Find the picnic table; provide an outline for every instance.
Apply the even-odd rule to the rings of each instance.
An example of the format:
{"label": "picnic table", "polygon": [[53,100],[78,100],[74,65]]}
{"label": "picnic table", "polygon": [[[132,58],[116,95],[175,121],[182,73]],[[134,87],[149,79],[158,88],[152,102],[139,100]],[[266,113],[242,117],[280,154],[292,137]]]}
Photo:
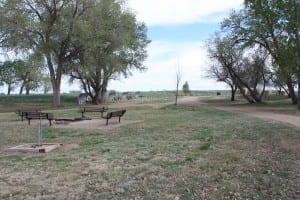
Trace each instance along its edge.
{"label": "picnic table", "polygon": [[30,125],[30,121],[32,120],[39,119],[39,120],[43,119],[47,119],[49,122],[50,127],[52,124],[52,120],[54,120],[54,117],[52,113],[38,112],[26,112],[26,115],[25,116],[28,121],[28,125]]}
{"label": "picnic table", "polygon": [[21,119],[23,122],[24,118],[28,112],[41,112],[41,110],[40,109],[32,108],[25,108],[23,109],[19,109],[15,111],[16,114],[20,116],[21,116]]}
{"label": "picnic table", "polygon": [[113,117],[118,117],[119,119],[119,124],[120,122],[121,117],[125,114],[126,110],[117,110],[119,111],[108,112],[106,116],[102,116],[102,118],[106,119],[106,125],[108,125],[108,120],[112,118]]}
{"label": "picnic table", "polygon": [[84,106],[86,107],[81,107],[79,111],[80,113],[81,111],[82,117],[83,118],[85,118],[84,113],[87,112],[99,112],[101,113],[101,117],[103,117],[103,113],[107,111],[108,109],[108,107],[104,107],[103,105],[103,107],[89,106]]}

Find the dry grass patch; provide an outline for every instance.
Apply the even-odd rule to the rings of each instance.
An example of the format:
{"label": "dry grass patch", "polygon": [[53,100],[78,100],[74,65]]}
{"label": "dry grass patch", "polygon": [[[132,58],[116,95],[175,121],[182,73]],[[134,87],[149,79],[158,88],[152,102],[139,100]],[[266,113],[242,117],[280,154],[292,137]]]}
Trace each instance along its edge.
{"label": "dry grass patch", "polygon": [[108,125],[106,125],[106,120],[104,119],[100,119],[86,120],[74,122],[62,123],[54,123],[53,127],[56,128],[75,129],[98,129],[107,130],[124,126],[131,124],[138,123],[142,122],[142,120],[125,120],[121,119],[121,123],[119,123],[117,117],[116,119],[112,119],[110,120]]}
{"label": "dry grass patch", "polygon": [[[45,142],[58,142],[66,145],[48,154],[25,154],[0,152],[0,199],[52,199],[56,198],[67,199],[297,199],[300,195],[299,191],[300,157],[298,145],[300,142],[299,129],[281,124],[265,122],[257,119],[201,107],[197,105],[161,106],[139,106],[131,105],[121,122],[121,126],[113,123],[110,128],[104,129],[98,128],[100,119],[90,120],[96,123],[93,129],[91,124],[85,128],[81,125],[75,128],[63,127],[59,125],[44,128],[44,134]],[[36,127],[23,124],[3,123],[1,119],[7,122],[15,120],[15,116],[5,118],[0,114],[0,133],[2,137],[0,143],[0,148],[20,142],[35,140]],[[70,110],[58,115],[74,116],[75,110]]]}

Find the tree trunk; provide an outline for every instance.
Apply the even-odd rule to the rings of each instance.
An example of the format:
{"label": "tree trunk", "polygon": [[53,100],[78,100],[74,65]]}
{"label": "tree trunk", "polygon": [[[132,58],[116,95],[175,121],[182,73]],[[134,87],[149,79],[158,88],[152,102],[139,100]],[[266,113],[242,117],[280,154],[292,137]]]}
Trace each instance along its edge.
{"label": "tree trunk", "polygon": [[179,90],[179,86],[182,76],[181,72],[178,70],[176,74],[176,87],[175,100],[175,104],[173,105],[177,105]]}
{"label": "tree trunk", "polygon": [[26,88],[26,95],[29,95],[30,93],[30,89],[28,88]]}
{"label": "tree trunk", "polygon": [[46,56],[48,68],[50,73],[51,82],[53,91],[53,94],[52,103],[54,107],[59,107],[61,106],[60,91],[61,82],[62,74],[62,67],[59,63],[55,71],[55,67],[53,65],[51,55],[48,55]]}
{"label": "tree trunk", "polygon": [[20,88],[19,94],[22,95],[25,83],[23,82]]}
{"label": "tree trunk", "polygon": [[[255,87],[253,91],[250,86],[241,79],[231,67],[227,67],[229,74],[230,72],[231,77],[235,77],[236,79],[236,83],[237,87],[240,91],[243,96],[248,102],[252,104],[253,103],[261,102],[261,99],[257,96],[257,92],[255,92],[256,88]],[[247,95],[244,88],[246,88],[249,92],[250,95]]]}
{"label": "tree trunk", "polygon": [[53,96],[52,100],[53,104],[54,107],[58,107],[61,106],[60,91],[60,82],[58,81],[54,81],[52,82],[53,92]]}
{"label": "tree trunk", "polygon": [[11,90],[11,84],[8,84],[7,95],[10,96]]}
{"label": "tree trunk", "polygon": [[297,73],[298,89],[298,93],[297,97],[298,95],[297,103],[297,107],[299,111],[300,109],[300,48],[297,53],[298,54],[297,57],[297,66],[298,64],[297,69]]}
{"label": "tree trunk", "polygon": [[237,86],[240,91],[240,92],[242,95],[250,104],[255,103],[255,101],[247,95],[244,88],[242,87],[244,86],[239,85],[241,84],[237,82]]}
{"label": "tree trunk", "polygon": [[105,96],[106,92],[104,88],[102,88],[99,96],[98,101],[101,105],[102,104],[105,102]]}
{"label": "tree trunk", "polygon": [[255,87],[255,90],[253,90],[249,89],[249,92],[252,99],[254,99],[256,103],[261,102],[261,97],[259,96],[257,91]]}
{"label": "tree trunk", "polygon": [[96,92],[95,90],[95,95],[92,96],[92,104],[97,105],[99,104],[99,100],[100,92],[98,89]]}
{"label": "tree trunk", "polygon": [[236,94],[237,87],[233,86],[231,86],[231,101],[235,101],[235,92]]}
{"label": "tree trunk", "polygon": [[298,0],[296,3],[295,9],[296,7],[296,27],[298,27],[295,32],[296,38],[296,53],[297,69],[297,73],[298,89],[298,95],[297,107],[299,111],[300,109],[300,37],[299,33],[300,31],[299,27],[300,19],[299,12],[297,4],[297,2],[299,3],[299,1]]}
{"label": "tree trunk", "polygon": [[178,97],[179,83],[177,80],[176,87],[175,100],[174,106],[175,105],[177,105]]}
{"label": "tree trunk", "polygon": [[175,101],[174,105],[177,105],[178,97],[178,90],[177,88],[175,95]]}
{"label": "tree trunk", "polygon": [[105,102],[105,94],[106,96],[108,82],[107,81],[103,81],[103,82],[100,93],[99,103],[101,104]]}
{"label": "tree trunk", "polygon": [[289,80],[288,82],[287,80],[287,84],[286,82],[288,89],[289,93],[289,97],[291,98],[293,104],[296,105],[297,103],[297,97],[294,90],[293,83],[292,85],[291,80]]}

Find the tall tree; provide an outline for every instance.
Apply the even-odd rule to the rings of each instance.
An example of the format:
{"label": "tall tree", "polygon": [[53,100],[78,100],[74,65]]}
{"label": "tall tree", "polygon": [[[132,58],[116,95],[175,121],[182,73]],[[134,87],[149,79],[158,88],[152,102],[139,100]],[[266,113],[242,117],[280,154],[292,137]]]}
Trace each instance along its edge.
{"label": "tall tree", "polygon": [[[223,22],[223,28],[228,28],[232,38],[235,42],[242,43],[246,46],[252,46],[257,44],[266,49],[273,59],[275,68],[274,71],[278,74],[288,87],[289,94],[294,104],[297,104],[297,96],[294,90],[295,85],[294,78],[296,75],[299,89],[300,83],[300,68],[298,63],[300,63],[299,52],[299,10],[300,2],[297,0],[279,0],[275,1],[271,0],[245,0],[245,8],[238,13],[236,12]],[[298,106],[300,109],[300,103],[298,100]],[[298,97],[300,94],[300,90],[298,90]]]}
{"label": "tall tree", "polygon": [[62,76],[66,71],[66,66],[74,55],[77,55],[77,49],[76,42],[72,39],[74,35],[74,25],[78,19],[82,16],[87,9],[90,3],[90,0],[15,0],[2,0],[0,6],[0,16],[1,20],[0,27],[0,37],[1,47],[24,52],[29,50],[30,51],[41,54],[45,60],[50,73],[53,92],[53,106],[60,106],[60,89]]}
{"label": "tall tree", "polygon": [[[213,79],[219,82],[223,82],[229,86],[231,90],[231,101],[235,101],[235,95],[237,90],[237,86],[236,79],[230,72],[226,66],[224,65],[225,63],[219,61],[216,56],[217,54],[216,49],[217,51],[216,46],[218,42],[217,38],[221,39],[218,33],[213,37],[207,41],[208,53],[209,58],[210,57],[211,61],[208,69],[206,73],[206,77],[209,78]],[[237,60],[242,58],[240,54],[232,54],[231,62],[227,64],[234,65],[239,61]]]}
{"label": "tall tree", "polygon": [[147,56],[145,48],[149,42],[146,33],[147,30],[145,25],[136,21],[134,14],[128,10],[124,9],[119,1],[115,0],[102,0],[96,3],[83,18],[76,28],[79,29],[78,42],[81,46],[81,50],[74,62],[78,65],[73,65],[72,68],[71,79],[79,79],[84,90],[92,99],[92,104],[103,103],[109,81],[122,75],[126,77],[129,75],[132,70],[144,70],[143,62]]}
{"label": "tall tree", "polygon": [[240,70],[239,75],[241,78],[240,82],[241,81],[246,87],[249,91],[250,93],[254,93],[255,94],[251,96],[257,96],[259,100],[256,100],[256,102],[260,102],[265,91],[266,86],[269,84],[270,80],[270,73],[269,68],[266,64],[266,59],[267,57],[263,53],[258,50],[256,50],[256,52],[251,54],[246,57],[243,58],[242,64]]}
{"label": "tall tree", "polygon": [[[208,50],[210,59],[220,65],[221,71],[228,73],[232,80],[243,96],[249,103],[261,102],[265,86],[267,82],[267,72],[265,63],[263,58],[259,57],[258,55],[254,55],[252,59],[247,58],[249,57],[244,57],[245,50],[241,46],[237,44],[229,37],[225,37],[223,38],[219,37],[215,37],[212,41],[210,45]],[[262,90],[260,93],[258,88],[262,86]]]}
{"label": "tall tree", "polygon": [[242,94],[250,103],[255,103],[252,99],[247,96],[243,87],[238,81],[238,76],[240,76],[240,69],[242,65],[243,54],[244,52],[241,47],[236,47],[234,43],[230,39],[226,38],[222,38],[218,35],[215,36],[209,40],[208,47],[208,55],[210,59],[212,64],[208,72],[207,76],[226,83],[231,87],[231,101],[235,100],[235,94],[238,87]]}
{"label": "tall tree", "polygon": [[297,84],[298,92],[297,99],[298,97],[297,106],[299,111],[300,109],[300,1],[298,0],[290,0],[289,2],[289,6],[287,6],[286,12],[285,12],[289,22],[287,28],[287,32],[290,33],[290,43],[294,48],[296,65],[295,67],[297,71]]}

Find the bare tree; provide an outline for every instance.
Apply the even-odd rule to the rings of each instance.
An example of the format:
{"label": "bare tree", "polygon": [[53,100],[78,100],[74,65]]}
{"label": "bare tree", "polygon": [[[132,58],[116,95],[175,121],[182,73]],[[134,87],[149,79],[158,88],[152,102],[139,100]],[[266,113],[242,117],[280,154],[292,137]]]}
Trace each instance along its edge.
{"label": "bare tree", "polygon": [[177,105],[178,98],[179,92],[179,87],[182,77],[182,73],[179,68],[176,73],[176,85],[175,100],[175,104],[173,105]]}
{"label": "bare tree", "polygon": [[0,27],[0,43],[2,48],[9,50],[13,50],[27,52],[31,51],[35,54],[40,55],[46,62],[50,74],[53,92],[53,106],[57,107],[61,105],[60,93],[62,76],[67,72],[67,67],[70,63],[71,59],[75,57],[78,53],[79,48],[74,38],[76,31],[75,26],[79,21],[83,14],[87,13],[88,8],[90,8],[93,2],[92,0],[50,0],[35,1],[31,0],[15,0],[17,1],[2,0],[0,8],[0,16],[1,20]]}
{"label": "bare tree", "polygon": [[267,67],[265,62],[266,58],[263,51],[259,51],[259,49],[247,49],[251,52],[254,51],[259,52],[251,56],[249,54],[250,58],[244,56],[245,50],[229,38],[225,38],[215,37],[208,49],[209,55],[211,60],[216,62],[221,66],[224,72],[228,73],[245,99],[250,103],[261,102],[265,87],[268,82],[268,73]]}
{"label": "bare tree", "polygon": [[221,65],[217,63],[214,63],[210,65],[209,68],[206,73],[206,77],[209,78],[214,79],[219,82],[223,82],[228,85],[231,89],[231,101],[235,101],[235,96],[237,89],[236,78],[231,76],[231,75],[226,68]]}

